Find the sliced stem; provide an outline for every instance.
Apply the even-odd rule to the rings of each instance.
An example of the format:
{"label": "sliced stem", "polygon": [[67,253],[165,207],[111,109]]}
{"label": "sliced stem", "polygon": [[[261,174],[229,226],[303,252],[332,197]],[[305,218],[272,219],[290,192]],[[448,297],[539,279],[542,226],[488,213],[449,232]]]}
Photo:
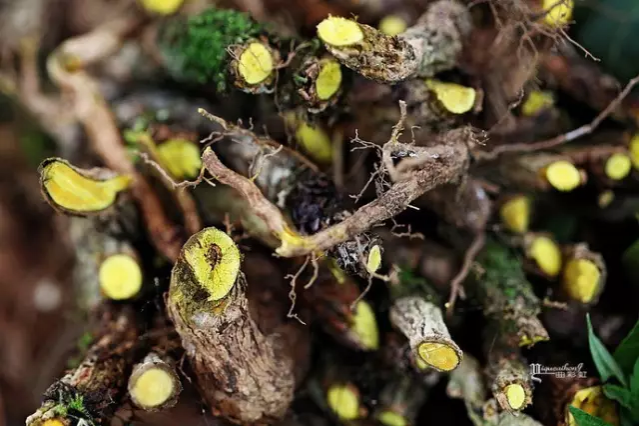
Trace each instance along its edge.
{"label": "sliced stem", "polygon": [[128,391],[132,401],[137,407],[147,411],[158,411],[172,407],[176,404],[182,389],[182,385],[173,365],[161,358],[158,354],[151,352],[145,358],[142,362],[134,366],[128,382]]}
{"label": "sliced stem", "polygon": [[595,305],[604,288],[607,275],[607,269],[605,263],[601,254],[591,251],[586,243],[581,243],[568,247],[564,250],[565,262],[562,279],[562,289],[569,298],[583,304],[590,305]]}

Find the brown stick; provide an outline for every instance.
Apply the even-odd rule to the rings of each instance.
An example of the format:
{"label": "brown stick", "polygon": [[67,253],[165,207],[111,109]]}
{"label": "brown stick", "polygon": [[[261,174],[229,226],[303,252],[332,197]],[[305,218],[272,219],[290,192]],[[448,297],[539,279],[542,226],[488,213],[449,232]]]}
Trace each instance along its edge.
{"label": "brown stick", "polygon": [[177,227],[167,217],[157,196],[144,176],[136,170],[128,155],[113,116],[100,92],[96,82],[84,71],[80,69],[114,52],[119,46],[124,37],[141,25],[141,17],[133,15],[106,24],[85,35],[66,41],[51,54],[47,64],[49,73],[52,79],[60,88],[73,94],[74,98],[73,108],[75,117],[84,127],[93,148],[109,168],[122,173],[130,174],[134,179],[131,190],[133,196],[139,205],[151,239],[159,252],[172,261],[178,257],[182,242]]}

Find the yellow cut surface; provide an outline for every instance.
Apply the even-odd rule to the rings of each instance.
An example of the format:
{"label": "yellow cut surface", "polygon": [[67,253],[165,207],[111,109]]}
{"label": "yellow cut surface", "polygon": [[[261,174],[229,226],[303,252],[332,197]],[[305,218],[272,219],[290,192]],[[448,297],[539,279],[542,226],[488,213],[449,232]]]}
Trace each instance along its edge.
{"label": "yellow cut surface", "polygon": [[565,160],[561,160],[553,163],[546,168],[546,177],[549,183],[557,190],[566,192],[571,191],[581,185],[582,181],[581,175],[578,169],[571,163]]}
{"label": "yellow cut surface", "polygon": [[408,426],[409,424],[406,418],[395,412],[388,410],[383,410],[377,417],[378,421],[385,426]]}
{"label": "yellow cut surface", "polygon": [[158,368],[151,368],[142,373],[138,378],[134,385],[132,392],[138,403],[144,407],[155,407],[160,406],[166,402],[173,394],[175,384],[171,375],[162,369]]}
{"label": "yellow cut surface", "polygon": [[574,0],[543,0],[542,8],[547,12],[544,17],[545,23],[553,27],[565,25],[569,23],[572,17],[572,12],[574,8]]}
{"label": "yellow cut surface", "polygon": [[321,100],[327,100],[337,93],[341,85],[342,79],[342,73],[340,64],[336,61],[332,60],[326,60],[320,65],[321,67],[315,84],[317,96]]}
{"label": "yellow cut surface", "polygon": [[459,357],[456,351],[448,345],[438,342],[423,342],[418,347],[418,353],[424,362],[433,367],[442,371],[450,371],[456,368],[460,361]]}
{"label": "yellow cut surface", "polygon": [[185,245],[183,249],[184,258],[191,269],[199,285],[209,293],[209,299],[213,301],[219,300],[225,297],[233,287],[237,278],[240,268],[241,256],[239,250],[230,236],[218,229],[211,227],[203,230],[193,235]]}
{"label": "yellow cut surface", "polygon": [[42,426],[66,426],[66,425],[62,420],[55,418],[51,419],[49,419],[45,420],[42,424]]}
{"label": "yellow cut surface", "polygon": [[475,89],[454,83],[443,82],[432,79],[427,79],[426,84],[430,90],[431,90],[435,93],[437,98],[442,104],[447,111],[456,114],[463,114],[471,110],[474,106],[476,98],[476,93]]}
{"label": "yellow cut surface", "polygon": [[125,190],[131,184],[131,178],[127,176],[117,176],[104,180],[98,180],[85,176],[65,161],[56,159],[44,163],[41,171],[43,188],[56,205],[73,212],[83,213],[96,212],[103,210],[111,206],[115,201],[119,192]]}
{"label": "yellow cut surface", "polygon": [[639,169],[639,134],[635,134],[632,138],[629,145],[630,157],[633,165],[635,169]]}
{"label": "yellow cut surface", "polygon": [[334,385],[329,387],[327,394],[327,402],[332,411],[342,420],[354,420],[360,417],[360,408],[359,395],[356,389],[350,385]]}
{"label": "yellow cut surface", "polygon": [[246,83],[250,85],[255,85],[260,83],[267,79],[272,73],[274,69],[274,61],[271,51],[261,43],[257,42],[249,43],[247,48],[240,54],[238,69],[241,76]]}
{"label": "yellow cut surface", "polygon": [[142,6],[149,12],[161,15],[169,15],[175,13],[181,6],[184,2],[184,0],[141,0]]}
{"label": "yellow cut surface", "polygon": [[184,139],[171,139],[166,141],[157,147],[157,151],[160,158],[159,159],[162,164],[175,179],[186,179],[198,176],[202,166],[202,164],[199,147],[191,141]]}
{"label": "yellow cut surface", "polygon": [[538,114],[542,111],[554,105],[554,96],[551,92],[545,91],[535,90],[530,92],[523,105],[521,109],[522,115],[527,116],[533,116]]}
{"label": "yellow cut surface", "polygon": [[381,20],[379,24],[379,30],[385,34],[390,36],[394,36],[403,33],[407,29],[407,25],[406,21],[402,18],[396,15],[388,15]]}
{"label": "yellow cut surface", "polygon": [[137,295],[141,288],[143,279],[141,268],[137,261],[130,256],[125,254],[117,254],[107,257],[101,264],[99,270],[99,279],[100,287],[105,296],[113,300],[124,300],[129,299]]}
{"label": "yellow cut surface", "polygon": [[535,261],[541,270],[547,275],[551,277],[555,277],[559,274],[562,264],[562,256],[559,246],[551,238],[544,236],[537,236],[532,242],[529,249],[530,255]]}
{"label": "yellow cut surface", "polygon": [[632,167],[632,163],[631,159],[628,155],[621,153],[615,153],[606,160],[605,167],[605,173],[610,179],[617,180],[621,180],[628,176],[630,172]]}
{"label": "yellow cut surface", "polygon": [[529,197],[522,195],[511,198],[501,206],[500,213],[502,221],[508,230],[515,233],[524,233],[528,231],[530,218],[531,202]]}
{"label": "yellow cut surface", "polygon": [[323,163],[330,163],[332,160],[333,149],[331,140],[327,133],[321,128],[312,126],[303,121],[299,121],[294,125],[296,126],[295,137],[298,143],[316,160]]}
{"label": "yellow cut surface", "polygon": [[526,394],[524,389],[522,385],[516,383],[507,385],[504,391],[508,403],[512,409],[517,410],[521,409],[524,405],[526,400]]}
{"label": "yellow cut surface", "polygon": [[564,286],[571,298],[581,301],[583,303],[587,303],[591,301],[595,295],[599,286],[601,277],[601,272],[595,263],[587,259],[572,259],[567,264],[564,273]]}
{"label": "yellow cut surface", "polygon": [[367,261],[366,267],[369,273],[374,273],[380,268],[382,260],[381,249],[379,245],[374,245],[370,251]]}
{"label": "yellow cut surface", "polygon": [[358,23],[352,20],[341,17],[337,17],[329,16],[317,25],[317,33],[319,38],[324,42],[332,46],[341,47],[353,45],[363,40],[364,34]]}
{"label": "yellow cut surface", "polygon": [[360,300],[357,304],[353,316],[353,322],[351,329],[358,337],[363,347],[370,350],[376,350],[379,346],[379,333],[375,314],[371,306],[365,300]]}

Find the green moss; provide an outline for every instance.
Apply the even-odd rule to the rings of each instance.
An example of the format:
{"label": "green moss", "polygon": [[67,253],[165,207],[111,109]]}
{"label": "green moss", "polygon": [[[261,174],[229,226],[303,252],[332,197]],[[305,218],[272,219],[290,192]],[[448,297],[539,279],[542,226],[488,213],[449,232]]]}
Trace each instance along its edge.
{"label": "green moss", "polygon": [[168,21],[161,29],[159,33],[159,45],[165,59],[165,65],[174,78],[181,81],[203,84],[214,84],[218,91],[224,91],[227,86],[227,67],[230,57],[227,50],[229,46],[243,43],[252,38],[259,36],[263,31],[263,27],[252,20],[247,14],[231,10],[209,8],[201,13],[188,19],[178,18]]}

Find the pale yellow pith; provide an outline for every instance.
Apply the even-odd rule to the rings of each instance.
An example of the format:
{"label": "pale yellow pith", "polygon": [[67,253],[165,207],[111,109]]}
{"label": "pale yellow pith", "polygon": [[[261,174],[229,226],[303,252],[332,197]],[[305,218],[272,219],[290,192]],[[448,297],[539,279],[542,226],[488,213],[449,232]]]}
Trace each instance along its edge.
{"label": "pale yellow pith", "polygon": [[389,410],[385,410],[380,413],[377,417],[378,421],[385,426],[408,426],[409,424],[406,418],[399,414],[395,412]]}
{"label": "pale yellow pith", "polygon": [[376,272],[380,268],[382,259],[381,253],[381,249],[379,245],[374,245],[369,253],[366,266],[368,272],[372,274]]}
{"label": "pale yellow pith", "polygon": [[610,156],[607,160],[605,164],[605,174],[611,179],[616,180],[620,180],[625,178],[630,173],[632,165],[632,161],[628,155],[621,153],[617,153]]}
{"label": "pale yellow pith", "polygon": [[323,163],[330,163],[332,159],[333,149],[331,140],[327,133],[319,127],[314,127],[303,121],[299,121],[296,125],[295,137],[298,143],[316,160]]}
{"label": "pale yellow pith", "polygon": [[505,386],[504,393],[509,404],[512,409],[517,410],[521,409],[524,405],[526,401],[526,394],[524,389],[522,385],[516,383]]}
{"label": "pale yellow pith", "polygon": [[272,73],[274,69],[274,60],[271,52],[267,47],[257,41],[249,44],[247,48],[240,54],[238,69],[241,76],[246,83],[250,85],[255,85],[260,83],[267,79]]}
{"label": "pale yellow pith", "polygon": [[632,138],[629,145],[629,148],[631,160],[634,167],[634,168],[639,169],[639,134],[635,134]]}
{"label": "pale yellow pith", "polygon": [[352,318],[353,322],[351,328],[354,334],[358,337],[360,342],[363,347],[369,350],[376,350],[379,346],[379,334],[375,314],[371,306],[365,301],[361,299],[356,306]]}
{"label": "pale yellow pith", "polygon": [[520,338],[519,346],[522,347],[529,347],[539,342],[548,340],[548,336],[541,336],[537,335],[533,336],[530,336],[526,334],[523,334]]}
{"label": "pale yellow pith", "polygon": [[527,116],[533,116],[538,114],[542,111],[554,105],[555,100],[552,92],[535,90],[530,92],[523,105],[521,109],[522,115]]}
{"label": "pale yellow pith", "polygon": [[586,259],[572,259],[567,264],[564,273],[564,286],[570,297],[584,303],[591,301],[595,295],[600,283],[601,276],[601,272],[594,262]]}
{"label": "pale yellow pith", "polygon": [[[605,396],[601,386],[595,386],[581,389],[575,393],[570,405],[574,406],[590,414],[603,420],[611,425],[615,426],[619,426],[619,418],[617,412],[615,403]],[[573,416],[567,408],[566,413],[566,423],[570,426],[578,426]]]}
{"label": "pale yellow pith", "polygon": [[385,34],[390,36],[394,36],[403,33],[407,28],[407,24],[405,20],[398,16],[394,15],[388,15],[381,20],[379,24],[379,30]]}
{"label": "pale yellow pith", "polygon": [[523,233],[528,230],[530,218],[530,208],[531,202],[528,196],[518,196],[509,200],[503,204],[500,210],[500,214],[502,221],[508,230],[515,233]]}
{"label": "pale yellow pith", "polygon": [[332,60],[328,60],[322,64],[317,78],[315,84],[317,96],[320,100],[328,100],[337,93],[341,85],[342,79],[342,73],[340,64],[337,62]]}
{"label": "pale yellow pith", "polygon": [[100,266],[99,273],[99,277],[100,287],[105,296],[113,300],[126,300],[138,294],[142,285],[142,272],[140,266],[137,261],[130,256],[125,254],[115,254],[104,260]]}
{"label": "pale yellow pith", "polygon": [[317,33],[319,38],[324,42],[330,45],[338,47],[349,46],[357,43],[363,40],[364,35],[358,23],[352,20],[340,17],[329,16],[317,25]]}
{"label": "pale yellow pith", "polygon": [[444,371],[450,371],[456,368],[460,361],[459,357],[456,351],[448,345],[438,342],[423,342],[418,347],[418,353],[424,362],[437,369]]}
{"label": "pale yellow pith", "polygon": [[342,420],[354,420],[360,417],[360,406],[358,393],[354,387],[350,385],[333,385],[328,389],[327,396],[327,402],[332,411]]}
{"label": "pale yellow pith", "polygon": [[549,183],[556,189],[560,191],[571,191],[578,187],[582,182],[582,178],[578,169],[571,163],[565,160],[561,160],[553,163],[546,168],[546,177]]}
{"label": "pale yellow pith", "polygon": [[65,423],[59,419],[55,418],[53,419],[49,419],[45,420],[42,424],[42,426],[65,426]]}
{"label": "pale yellow pith", "polygon": [[437,98],[447,111],[456,114],[463,114],[471,110],[474,106],[476,98],[476,91],[472,88],[453,83],[449,83],[431,79],[427,79],[426,84],[435,94]]}
{"label": "pale yellow pith", "polygon": [[562,26],[568,24],[572,17],[572,12],[574,8],[574,0],[543,0],[542,8],[547,12],[544,17],[545,23],[551,26]]}
{"label": "pale yellow pith", "polygon": [[127,176],[118,176],[105,180],[96,180],[84,176],[64,161],[53,161],[45,166],[42,170],[42,175],[44,188],[55,204],[65,209],[76,212],[97,212],[105,209],[114,203],[119,192],[127,188],[131,182],[131,178]]}
{"label": "pale yellow pith", "polygon": [[541,236],[534,238],[529,249],[530,255],[535,261],[541,270],[547,275],[551,277],[555,277],[559,274],[562,264],[562,258],[560,248],[552,239],[545,236]]}
{"label": "pale yellow pith", "polygon": [[161,15],[167,15],[175,13],[181,6],[184,2],[184,0],[141,0],[142,5],[147,11]]}
{"label": "pale yellow pith", "polygon": [[185,139],[170,139],[158,146],[157,151],[159,159],[162,164],[175,179],[184,179],[196,177],[199,174],[202,164],[199,147],[194,143]]}
{"label": "pale yellow pith", "polygon": [[219,300],[225,297],[233,287],[239,273],[241,257],[239,250],[229,235],[213,227],[202,230],[193,236],[185,246],[184,251],[184,258],[192,270],[199,285],[206,289],[209,294],[209,299],[213,301]]}
{"label": "pale yellow pith", "polygon": [[132,394],[138,403],[145,407],[156,407],[162,405],[172,396],[175,384],[170,374],[159,368],[151,368],[140,375],[134,385],[132,390]]}

